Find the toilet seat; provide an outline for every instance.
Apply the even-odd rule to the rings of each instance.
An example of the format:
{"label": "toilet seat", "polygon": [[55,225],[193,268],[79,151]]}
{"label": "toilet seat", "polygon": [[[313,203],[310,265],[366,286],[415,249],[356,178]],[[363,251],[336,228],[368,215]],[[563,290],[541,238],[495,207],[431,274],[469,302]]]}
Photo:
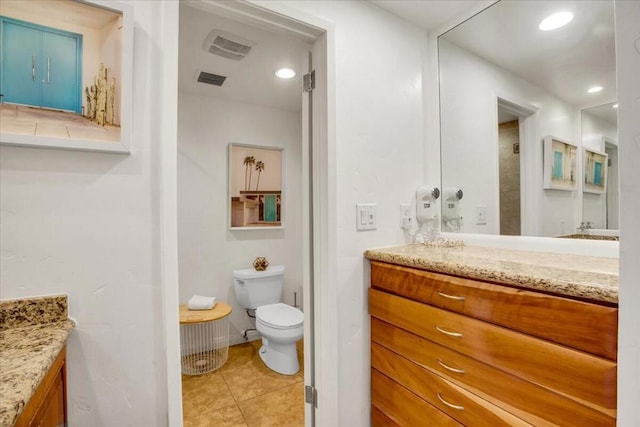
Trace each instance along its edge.
{"label": "toilet seat", "polygon": [[304,317],[303,313],[297,308],[281,303],[276,303],[258,307],[256,310],[256,315],[257,321],[259,321],[266,326],[276,329],[292,329],[300,327],[303,323]]}

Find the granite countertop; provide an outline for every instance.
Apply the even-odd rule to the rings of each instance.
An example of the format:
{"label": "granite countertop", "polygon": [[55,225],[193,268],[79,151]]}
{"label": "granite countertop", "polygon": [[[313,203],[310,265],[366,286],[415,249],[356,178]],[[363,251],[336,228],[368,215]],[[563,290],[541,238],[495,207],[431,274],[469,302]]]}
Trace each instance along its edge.
{"label": "granite countertop", "polygon": [[366,250],[364,256],[369,259],[469,278],[510,285],[566,296],[618,304],[618,295],[619,263],[618,259],[545,252],[538,252],[475,246],[443,247],[430,247],[420,244]]}
{"label": "granite countertop", "polygon": [[76,324],[67,317],[67,296],[54,296],[13,300],[0,301],[0,426],[8,427],[14,424],[65,344]]}

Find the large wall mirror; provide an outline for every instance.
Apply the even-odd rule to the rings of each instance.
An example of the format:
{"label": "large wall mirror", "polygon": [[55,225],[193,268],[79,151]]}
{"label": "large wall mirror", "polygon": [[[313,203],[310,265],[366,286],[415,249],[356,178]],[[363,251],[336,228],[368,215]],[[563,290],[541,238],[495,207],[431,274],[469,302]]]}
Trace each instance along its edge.
{"label": "large wall mirror", "polygon": [[[464,194],[457,209],[447,209],[451,202],[443,198],[442,230],[470,233],[537,236],[570,236],[593,233],[602,229],[616,229],[618,223],[617,152],[615,52],[613,1],[512,1],[502,0],[492,5],[439,37],[438,46],[441,134],[441,165],[443,194]],[[545,159],[555,158],[544,154],[544,139],[565,141],[575,148],[575,185],[570,188],[545,188],[545,171],[553,169],[553,164],[545,165]],[[549,30],[540,29],[544,19],[559,12],[569,12],[572,17],[564,26]],[[607,187],[600,192],[588,191],[595,185],[591,181],[585,186],[585,177],[595,181],[596,186],[603,185],[604,172],[608,172]],[[590,171],[585,174],[585,166],[594,166],[598,173],[595,179]],[[561,156],[555,156],[558,165]]]}
{"label": "large wall mirror", "polygon": [[283,228],[283,149],[231,143],[229,148],[229,225],[231,230],[246,229]]}
{"label": "large wall mirror", "polygon": [[132,97],[133,36],[133,6],[117,1],[89,0],[3,0],[0,12],[0,118],[0,142],[4,145],[55,148],[122,153],[129,153]]}

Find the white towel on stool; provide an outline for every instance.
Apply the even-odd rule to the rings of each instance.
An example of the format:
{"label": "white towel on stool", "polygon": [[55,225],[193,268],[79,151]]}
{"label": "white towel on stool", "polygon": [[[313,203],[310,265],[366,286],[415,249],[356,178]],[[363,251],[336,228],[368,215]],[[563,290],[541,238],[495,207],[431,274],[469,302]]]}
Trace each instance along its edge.
{"label": "white towel on stool", "polygon": [[194,294],[188,302],[188,310],[207,310],[213,308],[216,302],[216,297],[210,297],[202,296]]}

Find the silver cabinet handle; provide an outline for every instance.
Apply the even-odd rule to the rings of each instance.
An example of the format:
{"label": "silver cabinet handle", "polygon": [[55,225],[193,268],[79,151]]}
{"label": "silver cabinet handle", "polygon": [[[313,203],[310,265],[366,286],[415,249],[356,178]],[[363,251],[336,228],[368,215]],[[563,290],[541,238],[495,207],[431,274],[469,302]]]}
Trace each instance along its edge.
{"label": "silver cabinet handle", "polygon": [[440,359],[438,357],[437,361],[442,367],[448,370],[456,373],[463,374],[465,373],[465,370],[451,367],[446,364]]}
{"label": "silver cabinet handle", "polygon": [[466,297],[462,296],[457,296],[451,295],[441,292],[438,291],[438,294],[442,297],[454,300],[460,301],[464,301]]}
{"label": "silver cabinet handle", "polygon": [[51,83],[50,82],[50,57],[47,57],[47,84]]}
{"label": "silver cabinet handle", "polygon": [[464,407],[460,405],[458,405],[452,404],[446,401],[438,391],[437,395],[438,399],[444,404],[449,407],[458,410],[464,410]]}
{"label": "silver cabinet handle", "polygon": [[35,55],[32,55],[32,81],[35,81],[35,62],[36,58]]}
{"label": "silver cabinet handle", "polygon": [[461,333],[455,332],[451,332],[443,329],[437,325],[436,324],[435,329],[438,331],[446,335],[447,335],[455,337],[463,337],[463,334]]}

